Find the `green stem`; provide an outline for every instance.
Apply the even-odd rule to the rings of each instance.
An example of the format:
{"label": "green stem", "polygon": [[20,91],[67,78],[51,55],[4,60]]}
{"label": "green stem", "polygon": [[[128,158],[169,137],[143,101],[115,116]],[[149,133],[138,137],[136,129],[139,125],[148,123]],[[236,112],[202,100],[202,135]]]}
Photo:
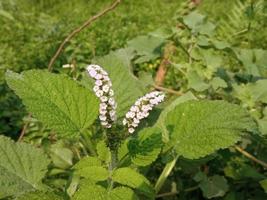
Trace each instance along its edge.
{"label": "green stem", "polygon": [[111,150],[111,161],[109,167],[109,189],[110,191],[113,187],[114,182],[113,181],[111,177],[112,175],[113,170],[117,167],[117,160],[118,162],[117,154],[117,150]]}
{"label": "green stem", "polygon": [[156,193],[158,193],[165,182],[167,178],[171,172],[175,165],[178,158],[178,156],[177,156],[173,159],[175,160],[173,160],[166,164],[166,165],[157,181],[154,190],[155,188]]}

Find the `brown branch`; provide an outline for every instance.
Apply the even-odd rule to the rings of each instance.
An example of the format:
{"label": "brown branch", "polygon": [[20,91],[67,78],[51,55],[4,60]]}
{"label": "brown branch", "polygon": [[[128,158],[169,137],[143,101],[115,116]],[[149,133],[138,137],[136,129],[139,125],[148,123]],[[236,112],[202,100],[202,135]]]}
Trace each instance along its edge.
{"label": "brown branch", "polygon": [[267,163],[265,163],[265,162],[258,159],[254,156],[249,153],[240,147],[236,145],[235,146],[234,145],[235,149],[248,158],[261,165],[266,169],[267,169]]}
{"label": "brown branch", "polygon": [[[18,142],[21,142],[22,141],[28,127],[30,122],[29,121],[25,123],[20,134],[19,139],[18,137]],[[30,118],[31,116],[31,114],[30,114],[26,117]]]}
{"label": "brown branch", "polygon": [[64,40],[60,45],[56,52],[50,61],[48,66],[48,70],[51,71],[52,71],[52,67],[55,61],[58,57],[64,48],[65,45],[77,34],[87,27],[93,22],[110,11],[111,11],[116,8],[121,1],[122,0],[116,0],[115,2],[105,9],[92,17],[86,21],[79,27],[72,31]]}
{"label": "brown branch", "polygon": [[184,93],[171,89],[162,87],[157,85],[153,85],[154,88],[158,90],[167,92],[173,94],[177,95],[178,96],[184,95],[182,94]]}
{"label": "brown branch", "polygon": [[168,67],[170,63],[169,61],[170,57],[175,51],[175,47],[172,42],[171,42],[167,44],[164,49],[163,59],[162,59],[158,70],[157,71],[155,79],[155,83],[160,86],[161,85],[163,84],[165,78],[166,72],[167,74]]}

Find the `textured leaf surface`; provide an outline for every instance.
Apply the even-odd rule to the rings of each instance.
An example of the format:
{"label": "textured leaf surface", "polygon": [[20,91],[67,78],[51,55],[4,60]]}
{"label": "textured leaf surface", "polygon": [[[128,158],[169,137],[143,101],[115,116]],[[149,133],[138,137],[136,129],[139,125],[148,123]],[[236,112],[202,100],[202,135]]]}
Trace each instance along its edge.
{"label": "textured leaf surface", "polygon": [[109,196],[110,200],[138,200],[138,197],[135,195],[134,191],[129,188],[125,187],[118,187],[114,189],[110,192]]}
{"label": "textured leaf surface", "polygon": [[98,102],[93,93],[86,89],[81,87],[74,81],[63,75],[59,75],[39,70],[32,70],[19,74],[9,71],[6,74],[6,79],[8,84],[23,101],[27,108],[31,112],[40,120],[59,133],[66,135],[77,135],[84,129],[91,125],[97,117],[98,113]]}
{"label": "textured leaf surface", "polygon": [[89,180],[83,180],[81,184],[79,189],[78,190],[75,194],[73,198],[73,200],[89,200],[87,199],[94,200],[106,200],[108,199],[108,195],[107,190],[103,187],[99,185],[94,184]]}
{"label": "textured leaf surface", "polygon": [[228,191],[229,187],[227,183],[227,180],[222,176],[216,175],[211,177],[210,177],[207,179],[201,181],[200,183],[200,187],[202,191],[204,196],[209,199],[212,198],[224,196],[227,191]]}
{"label": "textured leaf surface", "polygon": [[105,142],[106,141],[100,141],[99,143],[98,141],[97,148],[97,152],[99,159],[107,163],[111,160],[111,155],[110,151]]}
{"label": "textured leaf surface", "polygon": [[183,95],[175,99],[170,105],[166,106],[166,107],[161,113],[157,121],[157,123],[156,125],[161,129],[162,133],[162,140],[167,143],[169,140],[169,132],[166,126],[165,125],[165,120],[166,118],[168,113],[172,110],[178,105],[184,102],[195,99],[197,98],[190,92],[188,92]]}
{"label": "textured leaf surface", "polygon": [[96,166],[87,166],[87,167],[76,170],[75,173],[76,174],[88,179],[92,180],[93,181],[103,181],[107,179],[109,175],[109,172],[104,167]]}
{"label": "textured leaf surface", "polygon": [[37,189],[41,187],[41,181],[45,174],[48,166],[49,162],[44,153],[39,149],[37,149],[28,144],[22,143],[15,143],[11,140],[5,137],[0,136],[0,198],[12,195],[16,195],[22,192],[25,192]]}
{"label": "textured leaf surface", "polygon": [[156,128],[146,128],[139,132],[138,133],[138,137],[129,141],[128,144],[129,154],[133,163],[139,166],[145,166],[150,164],[154,161],[155,161],[159,154],[161,150],[162,142],[161,133],[160,129]]}
{"label": "textured leaf surface", "polygon": [[124,50],[119,50],[121,51],[112,52],[104,57],[98,58],[95,62],[105,69],[109,74],[113,87],[117,104],[117,113],[119,117],[123,117],[130,107],[139,97],[143,95],[144,88],[140,81],[132,74],[131,69],[130,60],[129,56],[124,55],[128,53]]}
{"label": "textured leaf surface", "polygon": [[88,157],[83,157],[80,161],[75,164],[73,168],[79,170],[77,169],[82,169],[86,167],[93,166],[101,166],[101,162],[98,158],[94,157],[86,156]]}
{"label": "textured leaf surface", "polygon": [[149,182],[144,176],[132,169],[130,168],[126,168],[126,167],[124,168],[120,168],[114,171],[113,176],[112,174],[112,179],[116,182],[130,187],[136,189],[141,192],[148,197],[153,199],[154,195],[154,191]]}
{"label": "textured leaf surface", "polygon": [[169,112],[165,120],[166,126],[171,134],[169,144],[176,149],[177,154],[190,159],[194,159],[205,156],[221,148],[225,148],[232,145],[240,139],[242,132],[255,128],[255,124],[245,111],[239,106],[222,101],[190,101],[177,105],[173,110]]}
{"label": "textured leaf surface", "polygon": [[64,199],[55,194],[50,192],[46,192],[36,191],[37,192],[32,192],[24,194],[25,195],[20,196],[17,198],[15,199],[18,200],[62,200]]}

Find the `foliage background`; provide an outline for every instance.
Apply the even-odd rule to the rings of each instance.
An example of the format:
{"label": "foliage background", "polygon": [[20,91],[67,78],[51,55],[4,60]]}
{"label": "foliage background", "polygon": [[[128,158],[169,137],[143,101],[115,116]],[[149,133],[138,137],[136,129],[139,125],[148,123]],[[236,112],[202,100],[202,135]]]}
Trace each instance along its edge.
{"label": "foliage background", "polygon": [[[240,145],[263,161],[267,161],[266,153],[267,115],[266,106],[267,102],[266,98],[267,56],[266,50],[267,40],[267,6],[265,0],[204,0],[196,7],[192,6],[192,2],[184,0],[168,0],[138,1],[125,0],[115,11],[103,17],[72,40],[56,62],[54,67],[56,72],[65,73],[80,79],[80,70],[98,56],[103,56],[114,50],[128,46],[136,47],[138,56],[145,54],[150,58],[144,61],[133,60],[133,72],[141,79],[151,83],[150,79],[142,78],[141,73],[147,72],[155,77],[157,71],[164,56],[164,47],[158,52],[147,52],[142,46],[149,46],[153,50],[153,45],[132,40],[139,36],[158,32],[164,36],[172,34],[165,42],[172,42],[175,47],[175,53],[171,55],[172,66],[166,75],[164,82],[164,87],[172,88],[183,93],[190,92],[199,99],[221,99],[238,104],[247,109],[257,123],[259,129],[252,134],[244,137]],[[39,145],[43,145],[50,153],[54,166],[50,168],[49,175],[46,181],[61,192],[66,184],[68,169],[78,159],[75,153],[76,145],[74,141],[58,140],[51,135],[44,125],[35,119],[28,117],[24,107],[16,95],[7,86],[3,75],[8,68],[17,72],[38,68],[45,69],[59,44],[69,32],[111,2],[107,0],[100,1],[92,0],[70,0],[66,1],[52,0],[0,0],[0,133],[17,139],[24,123],[30,122],[31,126],[27,132],[26,141]],[[163,191],[167,192],[171,188],[178,188],[181,192],[176,196],[163,198],[165,199],[206,199],[210,198],[230,200],[241,199],[266,200],[266,169],[242,156],[231,147],[199,160],[180,159]],[[154,182],[169,156],[162,156],[150,170],[148,176]],[[73,74],[67,69],[62,69],[62,65],[70,63],[78,67],[77,74]],[[181,47],[190,48],[193,43],[195,50],[189,57]],[[63,156],[63,161],[57,157],[59,151]],[[199,29],[194,30],[195,24],[199,25]],[[190,15],[194,11],[198,11],[196,15]],[[160,42],[156,41],[155,46]]]}

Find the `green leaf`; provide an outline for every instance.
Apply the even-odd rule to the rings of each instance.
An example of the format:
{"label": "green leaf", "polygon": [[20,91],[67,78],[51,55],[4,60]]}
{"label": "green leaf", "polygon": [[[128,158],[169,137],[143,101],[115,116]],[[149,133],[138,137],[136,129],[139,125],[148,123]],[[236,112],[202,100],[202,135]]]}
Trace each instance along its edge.
{"label": "green leaf", "polygon": [[103,181],[107,179],[109,175],[109,172],[104,167],[98,166],[89,166],[75,170],[75,174],[79,175],[80,176],[91,180],[96,182],[99,181]]}
{"label": "green leaf", "polygon": [[123,57],[125,51],[121,50],[119,51],[113,52],[103,57],[96,59],[95,62],[105,69],[109,74],[113,87],[115,95],[115,99],[117,103],[117,114],[120,118],[124,116],[128,110],[139,97],[143,95],[145,89],[140,81],[132,74],[130,60],[127,56]]}
{"label": "green leaf", "polygon": [[138,56],[141,56],[136,60],[134,61],[137,63],[147,62],[154,59],[155,59],[161,55],[161,52],[160,47],[164,44],[165,40],[165,39],[158,37],[151,36],[147,35],[148,36],[139,36],[131,40],[127,43],[129,48],[130,48],[134,49],[137,53]]}
{"label": "green leaf", "polygon": [[148,180],[145,177],[134,170],[130,168],[126,168],[126,167],[124,168],[120,168],[114,171],[112,177],[113,181],[114,181],[123,185],[129,186],[130,187],[139,191],[148,197],[152,199],[154,198],[154,191]]}
{"label": "green leaf", "polygon": [[72,166],[73,164],[73,152],[69,149],[64,147],[59,143],[51,146],[50,151],[50,156],[55,166],[62,169],[66,169]]}
{"label": "green leaf", "polygon": [[86,180],[86,179],[81,182],[80,187],[76,193],[74,194],[73,199],[74,200],[89,200],[87,199],[94,200],[106,200],[108,199],[108,195],[107,190],[103,187],[99,185],[97,185],[93,183],[89,180]]}
{"label": "green leaf", "polygon": [[173,110],[169,112],[165,120],[166,126],[170,133],[170,140],[169,145],[173,147],[178,154],[190,159],[196,159],[208,155],[221,148],[226,148],[232,145],[239,140],[242,133],[255,128],[255,124],[252,119],[248,116],[247,112],[240,107],[239,106],[222,101],[209,101],[189,101],[178,105]]}
{"label": "green leaf", "polygon": [[8,84],[23,101],[23,102],[31,113],[51,128],[63,135],[76,135],[80,133],[91,125],[97,117],[98,113],[98,102],[94,94],[88,90],[80,86],[73,80],[63,75],[53,74],[45,71],[37,70],[32,70],[19,74],[9,71],[6,74],[6,79]]}
{"label": "green leaf", "polygon": [[138,200],[138,197],[135,195],[134,191],[129,188],[125,187],[117,187],[111,191],[109,195],[110,199],[111,200]]}
{"label": "green leaf", "polygon": [[202,191],[204,196],[209,199],[216,197],[221,197],[225,195],[229,188],[227,181],[223,176],[216,175],[214,176],[207,178],[209,179],[205,179],[199,183],[201,184],[199,185]]}
{"label": "green leaf", "polygon": [[267,51],[262,49],[241,49],[236,48],[234,51],[237,57],[242,63],[246,70],[246,72],[255,76],[266,76],[267,74],[267,64],[266,59],[267,55]]}
{"label": "green leaf", "polygon": [[98,158],[87,156],[88,157],[83,157],[80,161],[75,164],[73,168],[77,170],[85,168],[89,166],[101,166],[101,162]]}
{"label": "green leaf", "polygon": [[103,141],[98,142],[97,147],[97,152],[99,159],[107,163],[111,160],[111,153],[105,142],[106,141],[101,140]]}
{"label": "green leaf", "polygon": [[37,191],[36,192],[32,192],[24,194],[25,195],[20,196],[17,198],[15,199],[18,200],[62,200],[64,199],[55,194],[51,192],[47,192]]}
{"label": "green leaf", "polygon": [[215,91],[216,90],[219,88],[226,88],[227,87],[227,83],[222,79],[218,77],[214,77],[210,82],[210,83]]}
{"label": "green leaf", "polygon": [[267,179],[265,179],[259,182],[262,188],[264,189],[265,193],[267,193]]}
{"label": "green leaf", "polygon": [[187,75],[188,83],[188,88],[191,88],[195,90],[196,91],[201,92],[209,88],[210,87],[209,84],[205,83],[197,72],[193,70],[189,70],[191,71],[188,71]]}
{"label": "green leaf", "polygon": [[132,139],[128,142],[129,156],[130,156],[133,163],[138,166],[146,166],[150,164],[157,159],[159,152],[160,154],[162,143],[161,137],[161,133],[160,129],[153,127],[155,128],[146,128],[139,132],[137,138]]}
{"label": "green leaf", "polygon": [[165,125],[165,119],[167,116],[168,112],[169,112],[175,108],[178,105],[184,102],[195,99],[197,98],[193,95],[193,93],[189,91],[190,92],[188,92],[177,98],[169,105],[163,110],[158,119],[156,125],[157,126],[161,129],[162,133],[162,138],[165,143],[167,143],[169,140],[169,132],[166,126]]}
{"label": "green leaf", "polygon": [[17,195],[23,192],[32,191],[43,187],[41,182],[44,177],[46,173],[49,162],[45,154],[39,149],[35,148],[29,144],[23,143],[15,143],[10,139],[4,136],[0,136],[0,198],[13,195]]}
{"label": "green leaf", "polygon": [[183,17],[183,21],[185,24],[186,25],[195,32],[198,31],[199,26],[204,23],[205,16],[202,15],[196,11],[194,11],[187,15],[188,16]]}

